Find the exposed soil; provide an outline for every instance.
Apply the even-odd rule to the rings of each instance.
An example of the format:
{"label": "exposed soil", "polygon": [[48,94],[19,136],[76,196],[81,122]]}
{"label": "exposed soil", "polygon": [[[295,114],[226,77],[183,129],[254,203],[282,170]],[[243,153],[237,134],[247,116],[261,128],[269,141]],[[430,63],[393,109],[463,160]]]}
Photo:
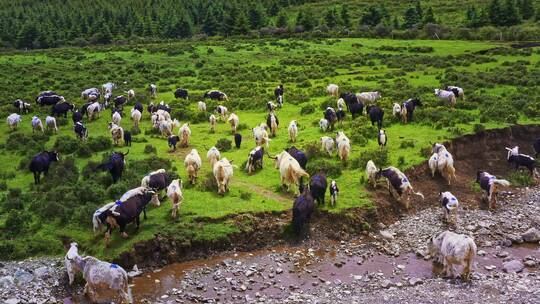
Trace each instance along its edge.
{"label": "exposed soil", "polygon": [[[472,186],[476,179],[477,170],[482,170],[503,178],[513,171],[506,160],[507,153],[505,147],[520,146],[520,153],[535,155],[531,144],[540,134],[540,126],[532,125],[517,126],[501,129],[490,130],[475,134],[465,136],[443,143],[453,156],[457,180],[450,185],[437,173],[433,179],[427,163],[427,161],[404,172],[409,178],[414,189],[421,192],[425,197],[424,201],[412,195],[411,209],[409,213],[414,213],[420,210],[438,203],[438,192],[450,191],[457,196],[461,204],[468,208],[478,208],[481,200],[481,192],[474,191]],[[381,183],[373,193],[372,198],[377,206],[379,220],[387,224],[395,221],[399,215],[406,211],[404,207],[393,199],[387,189],[386,184]]]}

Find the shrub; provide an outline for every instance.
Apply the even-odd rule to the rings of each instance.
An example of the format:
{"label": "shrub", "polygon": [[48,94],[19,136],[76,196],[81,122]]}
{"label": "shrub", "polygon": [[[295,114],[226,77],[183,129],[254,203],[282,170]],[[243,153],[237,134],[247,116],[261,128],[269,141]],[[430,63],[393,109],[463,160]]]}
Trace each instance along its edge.
{"label": "shrub", "polygon": [[486,129],[484,125],[482,124],[475,124],[473,128],[473,131],[476,133],[484,132]]}
{"label": "shrub", "polygon": [[403,140],[400,145],[400,148],[405,148],[403,149],[410,148],[414,148],[415,146],[414,140],[410,139],[405,139],[407,140]]}
{"label": "shrub", "polygon": [[85,158],[90,157],[92,153],[92,149],[91,151],[90,145],[83,143],[82,143],[77,150],[77,156]]}
{"label": "shrub", "polygon": [[3,231],[6,235],[14,237],[23,231],[25,227],[25,223],[26,221],[25,219],[29,216],[25,216],[23,211],[19,210],[10,210],[5,221],[5,226],[3,230]]}
{"label": "shrub", "polygon": [[309,160],[313,160],[315,158],[322,157],[326,154],[325,153],[321,151],[321,145],[319,141],[310,141],[302,146],[302,149],[306,155],[306,156]]}
{"label": "shrub", "polygon": [[528,186],[533,186],[535,183],[528,171],[515,171],[513,172],[512,172],[508,178],[508,179],[512,185],[517,186],[523,187]]}
{"label": "shrub", "polygon": [[315,105],[311,104],[308,104],[301,107],[300,113],[301,115],[305,115],[310,114],[315,112]]}
{"label": "shrub", "polygon": [[157,153],[157,149],[152,145],[151,144],[147,144],[144,149],[144,153],[149,154],[155,154]]}
{"label": "shrub", "polygon": [[252,197],[252,193],[243,191],[240,191],[240,198],[243,200],[250,201]]}
{"label": "shrub", "polygon": [[400,167],[404,166],[406,162],[405,159],[406,158],[402,155],[398,157],[398,160],[397,165]]}
{"label": "shrub", "polygon": [[228,139],[224,138],[220,138],[216,143],[215,147],[221,152],[225,152],[230,150],[232,146],[232,141]]}
{"label": "shrub", "polygon": [[388,149],[379,150],[381,149],[375,149],[371,150],[368,150],[364,152],[358,157],[352,160],[352,168],[364,170],[368,161],[372,160],[378,168],[384,167],[384,166],[388,165],[389,161],[388,156]]}
{"label": "shrub", "polygon": [[318,159],[314,160],[310,160],[307,165],[307,172],[311,175],[317,174],[321,170],[325,172],[329,176],[335,178],[339,177],[342,173],[341,163],[340,165],[338,162],[326,159]]}
{"label": "shrub", "polygon": [[76,139],[72,137],[64,135],[62,135],[57,138],[52,148],[63,154],[71,154],[75,152],[79,148],[79,144],[80,142]]}
{"label": "shrub", "polygon": [[98,136],[96,137],[90,137],[88,140],[87,144],[89,148],[92,152],[99,152],[107,150],[111,148],[112,146],[111,138],[110,137],[102,136]]}

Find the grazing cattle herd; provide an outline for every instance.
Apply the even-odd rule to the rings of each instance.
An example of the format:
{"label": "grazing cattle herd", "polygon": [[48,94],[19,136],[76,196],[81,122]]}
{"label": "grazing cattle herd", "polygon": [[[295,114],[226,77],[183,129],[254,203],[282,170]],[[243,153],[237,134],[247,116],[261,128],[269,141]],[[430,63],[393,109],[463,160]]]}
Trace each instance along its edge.
{"label": "grazing cattle herd", "polygon": [[[324,205],[327,188],[330,194],[331,206],[335,205],[340,191],[335,180],[327,181],[327,172],[321,170],[312,176],[306,171],[308,158],[302,150],[292,146],[273,156],[268,153],[271,138],[278,136],[279,121],[276,111],[284,107],[284,88],[281,83],[273,92],[277,105],[270,101],[266,104],[268,112],[266,122],[254,127],[252,131],[255,147],[249,152],[245,168],[248,174],[263,169],[264,155],[275,160],[275,165],[279,172],[281,184],[296,195],[292,210],[292,224],[295,232],[300,233],[304,225],[308,223],[317,205]],[[117,86],[112,83],[106,83],[100,89],[90,88],[82,91],[81,96],[85,104],[78,109],[54,91],[43,91],[37,97],[35,102],[41,106],[51,106],[51,115],[45,118],[46,131],[57,133],[58,129],[55,117],[67,117],[68,112],[72,112],[73,128],[77,138],[84,140],[88,138],[88,130],[83,122],[85,114],[88,121],[96,119],[102,111],[111,106],[109,130],[114,146],[131,145],[131,132],[124,131],[122,118],[125,107],[135,98],[135,91],[131,89],[113,99],[113,91]],[[182,181],[171,177],[165,170],[161,169],[150,173],[142,179],[141,186],[128,191],[119,200],[107,204],[95,211],[92,217],[94,232],[106,225],[105,241],[107,245],[114,228],[119,228],[122,237],[127,237],[126,225],[134,221],[138,230],[140,223],[140,212],[146,217],[146,208],[149,203],[159,206],[159,192],[164,190],[172,205],[171,217],[176,218],[183,200]],[[334,131],[336,122],[342,122],[348,110],[353,118],[363,114],[364,107],[372,125],[378,127],[377,137],[380,149],[386,149],[389,137],[383,128],[384,110],[376,103],[382,96],[379,91],[357,93],[347,92],[340,94],[338,85],[331,84],[326,87],[327,94],[337,99],[337,111],[330,106],[325,109],[318,125],[322,132]],[[122,299],[128,299],[129,292],[125,272],[120,266],[100,261],[92,257],[79,257],[75,242],[66,255],[65,260],[71,284],[75,272],[81,272],[87,283],[85,290],[91,297],[98,285],[105,282],[113,289],[117,290]],[[476,251],[476,246],[470,237],[446,231],[429,240],[429,249],[433,256],[442,262],[446,273],[454,275],[453,265],[464,264],[463,277],[468,278]],[[396,167],[378,168],[373,160],[369,160],[366,165],[366,175],[369,185],[375,189],[380,178],[386,179],[388,192],[408,210],[412,194],[424,199],[423,193],[414,191],[409,178]],[[158,129],[163,137],[167,138],[169,148],[175,151],[178,144],[181,148],[189,147],[192,133],[189,125],[170,118],[171,107],[163,102],[157,104],[151,103],[147,106],[153,128]],[[235,165],[221,154],[217,147],[211,147],[207,153],[207,159],[210,164],[218,193],[223,196],[229,189]],[[434,143],[428,164],[432,177],[438,172],[450,186],[456,179],[456,171],[452,154],[441,143]],[[351,153],[351,141],[343,131],[337,131],[335,138],[326,135],[320,138],[321,150],[331,156],[337,150],[337,157],[346,165]],[[509,182],[498,178],[484,171],[478,171],[476,179],[490,208],[494,206],[499,188],[509,186]],[[210,132],[215,132],[219,117],[230,124],[236,148],[241,148],[242,136],[237,132],[240,119],[236,113],[228,113],[228,108],[220,104],[215,109],[215,115],[209,112]],[[51,163],[59,161],[61,156],[55,151],[43,151],[32,158],[29,168],[37,185],[41,182],[41,173],[47,174]],[[449,190],[438,194],[447,224],[458,225],[459,202]],[[107,162],[100,164],[97,169],[109,171],[114,184],[121,179],[128,153],[113,152]],[[392,109],[393,116],[404,123],[412,122],[415,108],[423,105],[419,98],[412,98],[401,103],[394,103]],[[515,168],[526,167],[534,177],[536,173],[536,162],[532,156],[519,153],[519,147],[508,149],[507,159]],[[194,148],[185,156],[184,164],[190,184],[195,184],[203,163],[198,151]],[[30,104],[19,99],[12,103],[18,112],[7,116],[7,124],[11,130],[16,130],[22,120],[22,115],[30,111]],[[457,98],[465,100],[463,88],[449,86],[444,89],[435,89],[435,96],[454,106]],[[130,112],[134,127],[138,128],[143,117],[144,107],[142,103],[136,102]],[[288,135],[292,143],[296,142],[299,135],[299,125],[297,120],[291,120],[288,126]],[[205,92],[203,97],[222,102],[228,101],[229,97],[221,91],[213,90]],[[45,132],[42,122],[38,116],[33,116],[31,122],[33,132]],[[188,99],[188,91],[180,88],[173,92],[176,98]],[[157,98],[157,85],[151,84],[148,89],[152,99]],[[206,102],[200,100],[196,105],[199,111],[206,112]],[[540,137],[533,144],[537,157],[540,152]]]}

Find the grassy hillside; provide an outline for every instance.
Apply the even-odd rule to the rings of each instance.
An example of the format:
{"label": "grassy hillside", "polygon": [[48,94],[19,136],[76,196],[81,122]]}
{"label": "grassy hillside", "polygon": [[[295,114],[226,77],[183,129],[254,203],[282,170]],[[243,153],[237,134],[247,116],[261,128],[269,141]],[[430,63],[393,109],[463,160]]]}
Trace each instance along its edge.
{"label": "grassy hillside", "polygon": [[[343,91],[381,90],[383,98],[377,102],[386,109],[385,126],[389,139],[387,154],[379,150],[376,143],[376,129],[363,117],[351,121],[350,115],[342,128],[353,142],[352,156],[347,166],[342,166],[337,158],[315,154],[310,160],[310,169],[331,168],[342,191],[336,208],[322,207],[332,212],[345,212],[349,207],[373,208],[362,180],[366,160],[374,158],[378,165],[392,164],[403,169],[427,159],[420,150],[429,146],[429,142],[451,138],[483,128],[501,127],[510,123],[539,122],[540,51],[536,49],[514,50],[500,44],[447,41],[405,41],[350,39],[333,40],[256,40],[208,41],[195,44],[184,43],[98,48],[68,48],[52,50],[5,53],[0,59],[0,67],[4,72],[0,85],[6,89],[0,116],[5,117],[14,111],[10,101],[19,98],[32,102],[40,90],[53,89],[64,95],[68,101],[81,105],[80,91],[110,81],[119,84],[117,94],[132,88],[136,91],[136,99],[147,105],[150,101],[146,89],[149,83],[157,83],[159,96],[153,102],[165,101],[173,107],[172,115],[183,123],[190,121],[193,134],[190,148],[169,152],[166,140],[151,130],[148,112],[143,113],[142,134],[136,135],[127,160],[127,171],[122,181],[112,187],[107,173],[94,171],[94,166],[113,150],[127,151],[127,147],[98,146],[100,136],[110,137],[106,127],[111,113],[107,109],[97,121],[87,122],[91,144],[79,144],[73,135],[70,118],[61,122],[59,135],[32,135],[30,123],[33,114],[44,120],[50,109],[33,106],[33,112],[25,116],[19,131],[9,132],[5,123],[0,126],[1,187],[6,195],[0,206],[0,251],[5,258],[62,253],[61,241],[76,239],[88,252],[104,257],[112,257],[159,232],[177,236],[179,240],[215,240],[238,230],[238,224],[227,219],[228,215],[246,212],[281,212],[291,208],[293,196],[280,190],[279,173],[268,158],[263,170],[249,176],[241,167],[254,145],[250,129],[265,120],[267,103],[277,83],[285,83],[285,107],[277,112],[281,124],[277,137],[270,142],[270,153],[276,154],[289,145],[286,128],[290,120],[297,119],[300,126],[298,148],[319,147],[318,140],[323,135],[316,126],[326,105],[335,105],[335,100],[326,96],[325,88],[328,83],[338,83]],[[129,228],[130,239],[124,240],[115,232],[110,248],[104,249],[101,235],[93,236],[91,229],[91,215],[96,208],[119,197],[123,192],[138,185],[142,177],[151,170],[165,167],[187,181],[182,159],[191,148],[196,148],[205,161],[197,185],[186,187],[179,217],[175,222],[170,217],[170,202],[165,201],[160,208],[151,207],[139,233]],[[223,104],[239,115],[243,140],[242,149],[232,149],[221,154],[240,166],[235,171],[230,193],[222,197],[205,185],[210,168],[205,158],[207,149],[223,138],[233,140],[228,124],[221,122],[213,135],[207,122],[208,113],[197,113],[196,103],[205,91],[213,88],[226,92],[232,100]],[[55,147],[62,151],[62,161],[54,166],[44,185],[36,187],[27,168],[28,161],[37,151]],[[421,97],[425,107],[415,112],[415,123],[403,125],[391,117],[391,105],[414,96]],[[467,101],[452,109],[436,100],[432,91],[446,84],[456,84],[465,87]],[[190,101],[176,101],[172,93],[177,86],[189,89]],[[125,114],[121,126],[130,130],[133,124]],[[217,103],[208,101],[208,109],[213,109]]]}

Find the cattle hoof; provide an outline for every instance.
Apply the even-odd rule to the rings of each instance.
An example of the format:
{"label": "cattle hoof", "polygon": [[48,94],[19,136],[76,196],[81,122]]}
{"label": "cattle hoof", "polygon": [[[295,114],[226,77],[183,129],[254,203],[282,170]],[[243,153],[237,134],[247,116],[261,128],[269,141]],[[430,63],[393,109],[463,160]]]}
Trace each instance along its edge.
{"label": "cattle hoof", "polygon": [[128,238],[128,234],[124,232],[122,232],[121,235],[123,238]]}

